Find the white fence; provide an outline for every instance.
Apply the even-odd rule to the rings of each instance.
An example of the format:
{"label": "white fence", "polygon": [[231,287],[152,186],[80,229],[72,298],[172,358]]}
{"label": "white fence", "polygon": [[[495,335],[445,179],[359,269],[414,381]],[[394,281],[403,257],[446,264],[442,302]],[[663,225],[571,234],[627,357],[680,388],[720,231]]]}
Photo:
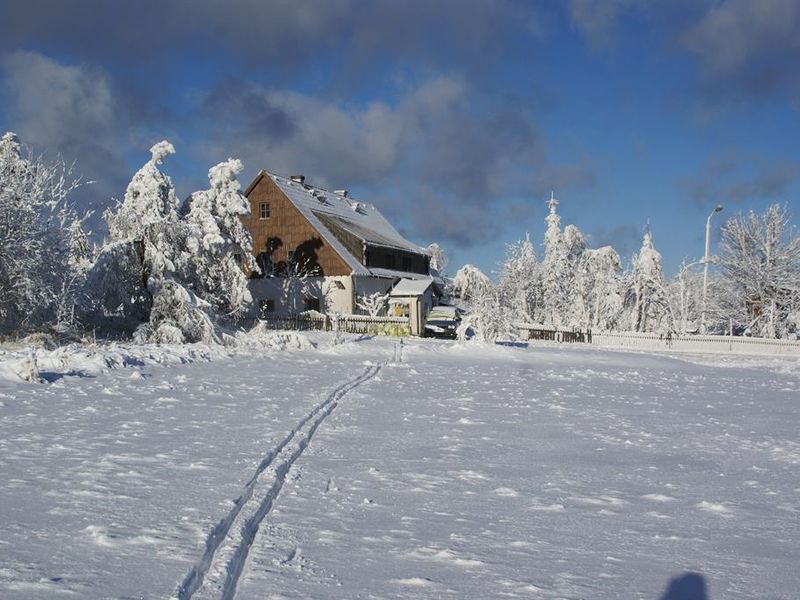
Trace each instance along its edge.
{"label": "white fence", "polygon": [[788,355],[800,356],[800,342],[796,341],[741,337],[701,335],[674,336],[663,336],[656,334],[625,332],[626,333],[609,332],[605,333],[591,333],[590,341],[594,345],[609,347],[634,348],[653,350],[665,350],[677,352],[700,352],[742,354]]}

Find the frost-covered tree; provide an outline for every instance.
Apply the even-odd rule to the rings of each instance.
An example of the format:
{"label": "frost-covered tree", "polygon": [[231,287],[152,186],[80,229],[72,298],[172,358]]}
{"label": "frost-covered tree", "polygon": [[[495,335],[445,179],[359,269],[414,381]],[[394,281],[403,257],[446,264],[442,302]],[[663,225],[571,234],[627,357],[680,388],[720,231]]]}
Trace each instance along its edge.
{"label": "frost-covered tree", "polygon": [[[675,320],[675,329],[682,334],[699,330],[702,305],[702,274],[698,271],[693,271],[692,267],[702,266],[702,260],[692,263],[682,264],[677,274],[667,285],[669,300]],[[711,280],[709,287],[709,292],[715,291],[717,281]]]}
{"label": "frost-covered tree", "polygon": [[250,213],[249,203],[240,192],[241,188],[237,175],[243,170],[240,160],[230,159],[211,168],[208,173],[210,189],[193,193],[186,205],[184,220],[186,231],[185,251],[178,258],[179,268],[182,277],[194,292],[210,304],[215,310],[232,317],[237,317],[248,308],[252,300],[242,266],[242,260],[251,272],[258,270],[252,251],[252,238],[242,222],[242,218]]}
{"label": "frost-covered tree", "polygon": [[539,320],[546,324],[558,327],[575,325],[573,298],[574,274],[580,247],[585,245],[582,234],[575,228],[570,226],[562,233],[560,217],[557,212],[559,202],[551,195],[548,205],[549,213],[545,220],[547,224],[544,240],[545,251],[541,266],[542,310]]}
{"label": "frost-covered tree", "polygon": [[476,341],[492,344],[501,339],[513,339],[515,332],[511,314],[503,303],[499,289],[494,286],[490,285],[476,288],[468,303],[468,307],[457,330],[458,339],[462,340],[466,338],[467,332],[471,330]]}
{"label": "frost-covered tree", "polygon": [[437,275],[443,275],[446,267],[449,261],[449,258],[439,244],[435,243],[431,243],[427,248],[427,252],[430,258],[430,266],[431,270],[436,272]]}
{"label": "frost-covered tree", "polygon": [[794,327],[789,318],[800,304],[800,236],[791,225],[791,216],[787,209],[774,203],[762,214],[750,213],[733,217],[723,225],[720,247],[720,259],[723,275],[732,289],[740,306],[744,306],[750,320],[746,325],[757,335],[771,338],[787,336]]}
{"label": "frost-covered tree", "polygon": [[79,301],[79,292],[85,268],[87,243],[82,220],[68,201],[69,196],[81,183],[72,176],[71,168],[60,159],[50,163],[28,152],[24,154],[18,137],[9,131],[0,138],[0,331],[22,331],[46,327],[69,327],[73,325],[74,308]]}
{"label": "frost-covered tree", "polygon": [[530,323],[534,322],[541,302],[541,290],[539,282],[539,264],[536,258],[534,246],[527,234],[525,239],[512,244],[508,246],[506,259],[502,266],[498,285],[500,296],[512,319],[519,322]]}
{"label": "frost-covered tree", "polygon": [[622,283],[620,275],[620,257],[611,246],[605,246],[598,249],[584,249],[576,266],[575,289],[575,302],[581,307],[575,314],[580,314],[582,320],[577,323],[579,327],[607,331],[616,329],[622,315],[623,306]]}
{"label": "frost-covered tree", "polygon": [[92,297],[91,314],[92,324],[102,328],[118,328],[131,329],[150,319],[155,297],[160,290],[164,281],[173,277],[176,267],[176,260],[185,246],[185,229],[177,213],[177,200],[171,179],[159,169],[167,155],[174,154],[174,148],[167,140],[156,144],[150,149],[151,157],[134,175],[126,190],[123,201],[104,213],[109,231],[109,239],[100,249],[87,278],[87,290]]}
{"label": "frost-covered tree", "polygon": [[150,285],[151,278],[156,283],[175,272],[175,260],[185,245],[186,232],[179,222],[177,199],[171,179],[159,169],[166,157],[176,152],[169,141],[162,141],[150,148],[151,158],[133,177],[127,188],[122,203],[113,210],[109,209],[105,214],[109,230],[109,238],[112,243],[117,242],[134,243],[141,255],[145,281]]}
{"label": "frost-covered tree", "polygon": [[389,296],[388,294],[383,294],[379,292],[374,292],[376,293],[361,295],[357,300],[357,307],[370,316],[375,317],[380,315],[384,310],[387,304]]}
{"label": "frost-covered tree", "polygon": [[474,265],[468,264],[461,267],[457,272],[451,283],[451,295],[455,298],[463,301],[468,302],[475,298],[482,296],[487,289],[494,288],[490,279]]}
{"label": "frost-covered tree", "polygon": [[633,330],[640,332],[653,332],[666,333],[673,330],[673,319],[668,296],[664,281],[661,256],[654,246],[651,232],[648,225],[644,234],[642,246],[638,254],[634,257],[630,291],[628,297],[628,304],[630,311],[629,322]]}

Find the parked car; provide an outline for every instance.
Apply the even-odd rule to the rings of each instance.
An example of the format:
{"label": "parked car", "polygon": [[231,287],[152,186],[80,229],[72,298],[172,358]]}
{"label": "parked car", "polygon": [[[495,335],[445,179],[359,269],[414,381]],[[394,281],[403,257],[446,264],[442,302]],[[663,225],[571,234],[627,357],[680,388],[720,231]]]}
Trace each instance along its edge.
{"label": "parked car", "polygon": [[433,307],[427,316],[423,333],[424,337],[433,337],[451,339],[456,339],[457,335],[457,329],[461,322],[461,311],[455,307],[442,305]]}

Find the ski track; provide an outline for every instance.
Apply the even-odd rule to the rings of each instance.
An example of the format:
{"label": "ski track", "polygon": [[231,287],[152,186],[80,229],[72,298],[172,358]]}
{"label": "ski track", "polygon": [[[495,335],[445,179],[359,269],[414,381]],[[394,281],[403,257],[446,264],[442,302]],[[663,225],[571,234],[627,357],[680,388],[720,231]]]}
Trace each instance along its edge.
{"label": "ski track", "polygon": [[[288,472],[310,443],[317,429],[336,407],[338,403],[346,394],[377,375],[383,365],[368,366],[359,376],[342,384],[332,391],[299,422],[276,447],[266,454],[251,478],[227,515],[214,526],[206,540],[206,549],[202,557],[191,569],[179,587],[175,597],[179,600],[214,598],[230,600],[235,596],[237,584],[244,568],[251,547],[261,524],[270,511],[283,486]],[[398,362],[397,352],[392,360]]]}

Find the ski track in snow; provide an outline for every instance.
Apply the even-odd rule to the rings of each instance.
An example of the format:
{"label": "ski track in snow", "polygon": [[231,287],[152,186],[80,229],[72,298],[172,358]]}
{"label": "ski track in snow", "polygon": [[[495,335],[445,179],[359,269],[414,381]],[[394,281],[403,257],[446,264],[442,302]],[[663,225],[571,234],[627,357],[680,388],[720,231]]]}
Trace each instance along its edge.
{"label": "ski track in snow", "polygon": [[358,377],[342,384],[330,393],[305,416],[276,447],[266,455],[229,513],[213,528],[206,541],[206,550],[200,560],[189,572],[179,588],[177,595],[178,600],[217,598],[231,600],[235,595],[237,585],[247,560],[248,555],[262,522],[269,513],[283,486],[288,472],[310,443],[317,429],[336,407],[338,403],[346,394],[377,375],[382,365],[368,366]]}
{"label": "ski track in snow", "polygon": [[800,527],[799,360],[668,356],[574,347],[505,348],[424,340],[406,342],[402,361],[394,339],[362,339],[300,352],[252,352],[196,364],[130,365],[125,369],[100,369],[35,385],[0,382],[0,598],[199,598],[274,599],[428,598],[663,599],[670,580],[694,572],[708,585],[704,600],[797,600]]}

